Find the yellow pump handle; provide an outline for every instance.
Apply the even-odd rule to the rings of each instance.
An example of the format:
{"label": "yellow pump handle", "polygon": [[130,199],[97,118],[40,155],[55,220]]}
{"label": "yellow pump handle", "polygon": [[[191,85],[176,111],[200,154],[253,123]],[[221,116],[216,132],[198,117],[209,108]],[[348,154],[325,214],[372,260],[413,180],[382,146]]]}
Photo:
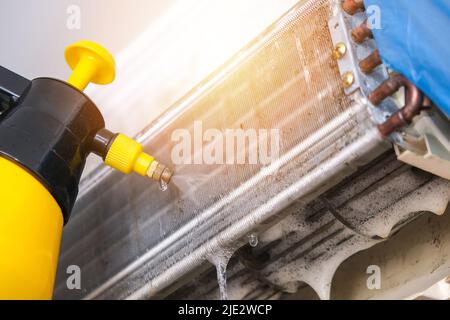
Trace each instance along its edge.
{"label": "yellow pump handle", "polygon": [[69,83],[81,91],[85,89],[90,82],[103,85],[111,83],[115,77],[115,63],[111,54],[104,48],[98,44],[87,40],[83,40],[70,45],[65,52],[65,58],[68,64],[72,68],[73,72],[67,82]]}

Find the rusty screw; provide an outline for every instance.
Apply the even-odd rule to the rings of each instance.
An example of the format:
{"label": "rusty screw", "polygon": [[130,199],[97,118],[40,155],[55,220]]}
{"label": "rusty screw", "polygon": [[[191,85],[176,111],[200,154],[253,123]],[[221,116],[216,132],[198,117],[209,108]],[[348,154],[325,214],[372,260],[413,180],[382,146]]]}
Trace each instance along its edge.
{"label": "rusty screw", "polygon": [[355,13],[364,9],[364,4],[363,0],[344,0],[342,4],[342,7],[345,12],[351,15],[354,15]]}
{"label": "rusty screw", "polygon": [[345,44],[341,42],[336,45],[334,51],[334,57],[338,60],[342,59],[345,55],[347,51],[347,48]]}

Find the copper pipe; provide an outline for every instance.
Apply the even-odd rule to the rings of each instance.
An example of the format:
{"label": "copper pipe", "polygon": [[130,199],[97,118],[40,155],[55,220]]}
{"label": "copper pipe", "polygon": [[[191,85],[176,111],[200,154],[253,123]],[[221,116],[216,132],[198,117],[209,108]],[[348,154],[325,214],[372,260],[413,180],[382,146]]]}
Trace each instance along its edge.
{"label": "copper pipe", "polygon": [[406,105],[389,118],[386,122],[378,126],[381,135],[385,138],[387,137],[400,128],[411,123],[414,117],[419,114],[423,108],[424,102],[424,97],[421,91],[412,83],[408,79],[401,75],[395,75],[395,76],[385,81],[373,92],[368,96],[371,103],[377,106],[386,98],[392,95],[402,87],[405,87],[406,91]]}
{"label": "copper pipe", "polygon": [[378,106],[383,100],[392,95],[396,92],[403,86],[404,80],[402,75],[396,74],[389,79],[385,81],[372,92],[369,96],[369,100],[373,105]]}
{"label": "copper pipe", "polygon": [[373,38],[373,34],[371,28],[370,28],[368,20],[366,19],[362,24],[352,30],[351,34],[354,41],[359,44],[363,43],[366,39],[371,38]]}
{"label": "copper pipe", "polygon": [[424,96],[423,107],[423,109],[431,109],[433,105],[433,103],[429,97],[428,96]]}
{"label": "copper pipe", "polygon": [[364,9],[364,4],[363,0],[344,0],[342,3],[342,7],[345,12],[351,15],[354,15],[355,13]]}
{"label": "copper pipe", "polygon": [[382,62],[380,54],[378,49],[373,52],[366,58],[359,63],[360,70],[364,73],[367,74],[371,73],[377,67],[382,64]]}

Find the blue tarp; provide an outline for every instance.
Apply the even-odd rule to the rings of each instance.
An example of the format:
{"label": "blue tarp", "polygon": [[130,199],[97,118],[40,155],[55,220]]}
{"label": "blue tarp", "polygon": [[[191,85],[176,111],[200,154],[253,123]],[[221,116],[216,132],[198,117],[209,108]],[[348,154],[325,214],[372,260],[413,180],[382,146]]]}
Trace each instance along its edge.
{"label": "blue tarp", "polygon": [[[366,9],[373,5],[378,6],[381,17],[381,29],[374,29],[373,32],[383,60],[390,68],[403,74],[417,86],[438,105],[445,114],[450,118],[450,0],[365,0]],[[376,6],[368,10],[372,19],[376,17]]]}

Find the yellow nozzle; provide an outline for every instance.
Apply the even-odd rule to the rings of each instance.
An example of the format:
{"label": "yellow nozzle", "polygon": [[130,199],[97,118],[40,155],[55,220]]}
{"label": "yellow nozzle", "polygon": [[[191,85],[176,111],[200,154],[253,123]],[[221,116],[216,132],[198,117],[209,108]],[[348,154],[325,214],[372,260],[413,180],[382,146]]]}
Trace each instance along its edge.
{"label": "yellow nozzle", "polygon": [[143,176],[147,176],[155,180],[169,183],[173,173],[166,166],[162,165],[151,156],[144,152],[142,145],[130,138],[120,133],[114,140],[105,158],[105,164],[126,174],[133,172],[135,172]]}
{"label": "yellow nozzle", "polygon": [[107,50],[94,42],[83,40],[71,45],[65,50],[65,57],[67,62],[73,71],[73,72],[67,82],[69,83],[81,91],[85,89],[90,82],[98,84],[109,84],[115,79],[115,63],[113,58]]}

